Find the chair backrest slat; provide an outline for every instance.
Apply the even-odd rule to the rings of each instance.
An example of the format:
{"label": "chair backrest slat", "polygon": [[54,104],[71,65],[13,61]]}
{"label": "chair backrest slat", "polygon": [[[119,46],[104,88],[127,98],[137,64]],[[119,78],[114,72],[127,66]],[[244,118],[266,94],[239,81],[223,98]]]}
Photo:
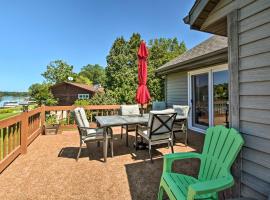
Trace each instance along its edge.
{"label": "chair backrest slat", "polygon": [[176,116],[176,113],[171,109],[167,109],[169,110],[157,111],[150,111],[148,125],[149,135],[150,139],[152,135],[157,135],[167,133],[171,133],[173,128],[173,124],[175,120]]}
{"label": "chair backrest slat", "polygon": [[211,127],[207,129],[204,146],[202,154],[202,158],[199,175],[199,180],[209,180],[224,176],[229,170],[244,143],[242,136],[233,128],[229,129],[222,126],[214,126],[216,127]]}

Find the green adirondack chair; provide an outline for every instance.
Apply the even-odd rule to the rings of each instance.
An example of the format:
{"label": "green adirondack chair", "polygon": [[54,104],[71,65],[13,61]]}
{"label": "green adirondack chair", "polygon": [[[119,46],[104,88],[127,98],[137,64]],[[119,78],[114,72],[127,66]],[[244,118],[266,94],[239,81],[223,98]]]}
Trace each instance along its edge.
{"label": "green adirondack chair", "polygon": [[[242,137],[234,128],[228,129],[222,126],[216,126],[207,129],[203,150],[202,154],[192,152],[169,154],[164,156],[164,160],[163,173],[161,179],[158,197],[159,200],[162,200],[164,191],[165,191],[170,199],[176,200],[211,199],[218,199],[218,192],[233,186],[234,180],[230,172],[230,168],[237,156],[244,142]],[[200,169],[198,179],[185,175],[172,172],[172,165],[175,160],[186,159],[188,158],[197,158],[201,160]]]}

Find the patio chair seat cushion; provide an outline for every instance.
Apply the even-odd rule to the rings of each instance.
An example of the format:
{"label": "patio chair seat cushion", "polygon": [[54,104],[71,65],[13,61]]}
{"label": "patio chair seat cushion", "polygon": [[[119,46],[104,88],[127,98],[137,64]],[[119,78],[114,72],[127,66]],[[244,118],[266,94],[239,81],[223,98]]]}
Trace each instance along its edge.
{"label": "patio chair seat cushion", "polygon": [[[175,199],[186,199],[187,197],[188,189],[189,185],[199,182],[196,178],[182,174],[174,173],[170,173],[166,172],[162,174],[163,184],[166,184],[165,188],[166,187],[169,187],[169,188],[171,193],[177,198]],[[196,195],[195,198],[196,199],[210,200],[214,194],[206,194],[202,195]],[[168,186],[173,186],[172,185],[175,187],[170,187]]]}
{"label": "patio chair seat cushion", "polygon": [[176,113],[177,111],[177,115],[188,117],[189,112],[190,108],[188,105],[173,105],[173,109],[174,109]]}
{"label": "patio chair seat cushion", "polygon": [[126,114],[126,116],[133,115],[140,115],[139,105],[137,104],[133,105],[121,105],[120,109],[121,113],[121,115],[125,116]]}
{"label": "patio chair seat cushion", "polygon": [[89,127],[90,125],[87,119],[87,116],[84,109],[79,107],[74,110],[75,111],[76,119],[77,122],[79,127]]}
{"label": "patio chair seat cushion", "polygon": [[103,131],[105,131],[101,128],[94,129],[94,128],[92,129],[87,129],[87,135],[83,136],[82,135],[82,139],[86,142],[92,140],[102,139],[104,136]]}
{"label": "patio chair seat cushion", "polygon": [[[165,134],[152,135],[151,137],[151,141],[164,140],[169,139],[171,134],[169,133],[163,133]],[[150,140],[149,137],[149,135],[148,130],[138,129],[138,133],[143,137],[148,140]]]}

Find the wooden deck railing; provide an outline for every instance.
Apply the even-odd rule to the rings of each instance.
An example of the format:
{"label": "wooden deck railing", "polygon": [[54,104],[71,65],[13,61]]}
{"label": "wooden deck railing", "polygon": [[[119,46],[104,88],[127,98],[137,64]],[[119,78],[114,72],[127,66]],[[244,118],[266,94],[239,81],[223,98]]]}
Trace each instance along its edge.
{"label": "wooden deck railing", "polygon": [[19,115],[0,121],[0,172],[2,172],[18,155],[27,153],[27,146],[41,133],[43,125],[45,121],[45,107],[43,106],[28,112],[24,112]]}
{"label": "wooden deck railing", "polygon": [[[63,128],[72,127],[76,126],[75,125],[74,115],[72,115],[72,111],[77,107],[75,106],[46,106],[45,110],[46,114],[47,115],[52,114],[56,115],[57,121],[61,126]],[[90,105],[88,106],[84,106],[88,119],[91,123],[95,121],[95,116],[110,115],[115,115],[119,113],[120,105]]]}
{"label": "wooden deck railing", "polygon": [[[42,133],[46,118],[46,114],[56,114],[58,120],[61,126],[62,127],[66,127],[75,126],[74,116],[72,116],[72,112],[75,108],[75,106],[42,106],[38,108],[27,112],[24,112],[19,115],[0,121],[0,173],[14,160],[21,154],[26,154],[28,145],[39,135]],[[95,116],[102,115],[114,115],[119,113],[120,105],[92,105],[90,106],[86,106],[84,107],[87,113],[89,121],[93,122]]]}

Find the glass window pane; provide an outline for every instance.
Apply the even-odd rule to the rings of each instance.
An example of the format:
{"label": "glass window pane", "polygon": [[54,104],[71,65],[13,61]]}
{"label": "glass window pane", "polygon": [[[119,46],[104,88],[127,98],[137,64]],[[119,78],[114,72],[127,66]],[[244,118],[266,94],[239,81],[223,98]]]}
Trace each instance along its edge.
{"label": "glass window pane", "polygon": [[209,97],[208,90],[208,73],[203,73],[205,74],[201,74],[192,76],[192,99],[193,121],[192,119],[193,126],[200,128],[206,129],[209,125],[209,108],[208,101]]}
{"label": "glass window pane", "polygon": [[214,72],[213,75],[213,109],[214,125],[223,125],[228,127],[229,126],[229,122],[228,118],[229,114],[228,95],[228,70],[226,70],[224,71]]}

